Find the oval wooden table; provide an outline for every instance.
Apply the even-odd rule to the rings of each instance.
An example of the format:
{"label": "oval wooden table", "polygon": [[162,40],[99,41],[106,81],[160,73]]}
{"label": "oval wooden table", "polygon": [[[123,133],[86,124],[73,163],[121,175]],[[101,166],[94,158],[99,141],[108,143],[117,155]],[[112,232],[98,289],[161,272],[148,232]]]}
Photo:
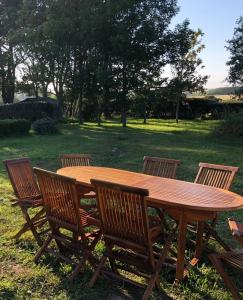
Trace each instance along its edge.
{"label": "oval wooden table", "polygon": [[[75,178],[80,185],[92,190],[90,179],[98,179],[128,185],[135,187],[144,188],[149,190],[149,195],[147,199],[149,202],[157,205],[173,214],[176,214],[179,218],[179,225],[178,248],[176,271],[176,279],[179,280],[183,279],[185,258],[186,234],[188,222],[194,221],[203,224],[203,221],[210,220],[213,218],[216,212],[229,211],[243,208],[243,197],[230,191],[225,190],[194,183],[177,180],[158,177],[117,169],[102,167],[96,167],[86,166],[84,167],[68,167],[59,169],[56,173],[70,177]],[[201,228],[201,234],[198,235],[195,256],[195,260],[200,259],[202,244],[202,236],[203,228]]]}

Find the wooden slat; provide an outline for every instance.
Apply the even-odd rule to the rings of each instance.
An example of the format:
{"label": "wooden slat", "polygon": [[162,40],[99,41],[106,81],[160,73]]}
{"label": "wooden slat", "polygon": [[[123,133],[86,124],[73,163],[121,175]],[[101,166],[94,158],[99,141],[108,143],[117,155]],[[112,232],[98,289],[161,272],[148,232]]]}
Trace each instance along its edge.
{"label": "wooden slat", "polygon": [[80,166],[89,166],[90,164],[91,159],[91,155],[89,154],[64,154],[60,156],[60,160],[61,160],[62,167]]}
{"label": "wooden slat", "polygon": [[201,184],[215,187],[228,190],[231,188],[232,184],[234,178],[236,173],[240,170],[239,169],[238,167],[227,166],[223,165],[219,165],[204,163],[199,163],[199,170],[195,180],[195,183],[197,183]]}

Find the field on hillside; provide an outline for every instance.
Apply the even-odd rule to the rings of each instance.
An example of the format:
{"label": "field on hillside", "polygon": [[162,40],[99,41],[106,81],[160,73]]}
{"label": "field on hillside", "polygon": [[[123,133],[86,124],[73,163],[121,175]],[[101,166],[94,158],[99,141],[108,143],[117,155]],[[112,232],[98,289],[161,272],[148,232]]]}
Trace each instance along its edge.
{"label": "field on hillside", "polygon": [[216,95],[196,95],[190,96],[193,98],[198,99],[196,98],[201,99],[207,99],[213,96],[214,97],[220,100],[229,102],[234,101],[238,101],[236,100],[234,95],[220,95],[214,94]]}
{"label": "field on hillside", "polygon": [[[93,123],[60,125],[60,134],[51,136],[39,136],[31,134],[25,137],[0,139],[0,156],[1,160],[25,156],[30,157],[33,165],[54,171],[60,167],[59,155],[63,153],[92,153],[93,165],[114,167],[140,172],[142,168],[142,160],[145,155],[173,158],[183,160],[178,173],[178,179],[193,181],[197,172],[198,162],[206,162],[239,166],[243,170],[243,139],[235,138],[216,138],[211,133],[218,121],[182,121],[177,125],[173,120],[149,120],[147,125],[142,124],[142,120],[129,120],[127,128],[122,128],[120,124],[112,122],[106,122],[100,127]],[[71,271],[70,267],[47,255],[37,267],[32,260],[38,247],[30,234],[26,234],[17,243],[12,237],[18,230],[23,220],[19,209],[10,206],[12,191],[4,168],[1,163],[0,168],[0,299],[57,299],[61,300],[70,299],[110,299],[113,294],[135,299],[141,297],[141,291],[114,281],[101,277],[93,289],[88,289],[86,285],[93,271],[88,267],[85,273],[80,275],[73,283],[68,282],[67,278]],[[178,287],[172,286],[174,271],[166,268],[161,275],[161,287],[166,293],[169,299],[231,299],[220,278],[212,267],[207,257],[208,252],[216,250],[214,243],[210,241],[210,249],[204,252],[204,256],[198,267],[191,270],[189,279]],[[225,240],[232,245],[239,247],[232,239],[226,224],[226,218],[233,216],[243,221],[243,211],[238,211],[221,214],[217,229]],[[233,187],[234,191],[243,195],[243,171],[238,175]],[[238,285],[243,293],[243,276],[237,272],[233,273]],[[99,256],[102,252],[102,243],[95,249]],[[159,293],[154,292],[153,299],[163,299]]]}

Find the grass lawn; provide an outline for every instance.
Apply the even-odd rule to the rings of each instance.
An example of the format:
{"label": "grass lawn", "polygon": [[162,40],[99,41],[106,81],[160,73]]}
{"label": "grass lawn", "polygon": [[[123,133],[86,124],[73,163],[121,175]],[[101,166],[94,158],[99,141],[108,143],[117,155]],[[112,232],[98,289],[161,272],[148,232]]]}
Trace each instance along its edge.
{"label": "grass lawn", "polygon": [[[91,153],[93,158],[93,164],[101,166],[108,166],[141,172],[143,155],[159,156],[180,159],[183,163],[178,173],[179,180],[194,181],[199,161],[239,166],[243,170],[243,138],[216,138],[210,133],[217,122],[213,121],[181,121],[178,125],[169,120],[149,120],[148,125],[143,125],[141,120],[129,120],[128,128],[122,128],[119,124],[108,122],[99,127],[91,123],[80,126],[76,124],[60,125],[60,134],[52,136],[38,136],[30,134],[29,136],[16,138],[6,138],[0,140],[0,156],[1,160],[25,156],[30,157],[33,165],[56,171],[59,166],[58,156],[62,153]],[[19,209],[11,207],[9,201],[13,194],[5,170],[0,163],[0,299],[109,299],[113,294],[137,298],[141,297],[141,291],[107,279],[100,278],[93,289],[89,289],[85,286],[91,275],[91,270],[87,266],[87,271],[72,283],[67,282],[67,277],[71,270],[70,267],[48,256],[37,266],[33,263],[33,258],[38,248],[30,233],[26,234],[17,243],[12,237],[18,230],[23,220]],[[206,252],[199,266],[191,271],[189,279],[183,284],[177,287],[172,286],[174,272],[169,269],[165,270],[161,276],[161,286],[172,299],[231,299],[230,294],[226,291],[222,282],[208,260]],[[243,221],[243,211],[222,213],[219,221],[218,230],[223,238],[235,247],[239,247],[232,239],[225,221],[227,217],[234,216]],[[237,193],[243,194],[243,172],[240,172],[234,184],[233,189]],[[234,277],[243,292],[243,276],[234,271]],[[153,299],[162,299],[159,293],[154,292]],[[98,246],[97,253],[101,253],[102,245]],[[215,250],[215,246],[212,242],[210,246],[211,250]]]}

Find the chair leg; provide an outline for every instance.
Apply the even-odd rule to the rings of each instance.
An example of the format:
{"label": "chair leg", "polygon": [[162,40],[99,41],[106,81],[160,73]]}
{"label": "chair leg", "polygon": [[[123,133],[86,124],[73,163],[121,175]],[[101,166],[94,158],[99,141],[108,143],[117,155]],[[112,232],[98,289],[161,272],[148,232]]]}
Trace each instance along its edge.
{"label": "chair leg", "polygon": [[69,279],[71,281],[73,281],[76,276],[83,268],[84,267],[87,260],[89,256],[89,254],[90,253],[86,252],[83,257],[81,261],[78,264],[72,273]]}
{"label": "chair leg", "polygon": [[17,241],[25,232],[26,232],[30,230],[29,226],[26,222],[14,237]]}
{"label": "chair leg", "polygon": [[207,230],[209,231],[210,235],[211,236],[223,247],[225,251],[229,251],[231,250],[229,246],[221,239],[217,233],[211,226],[206,223],[204,225]]}
{"label": "chair leg", "polygon": [[25,218],[30,230],[32,231],[32,233],[34,236],[39,246],[41,246],[43,242],[42,241],[38,234],[32,221],[27,211],[29,209],[25,208],[22,208],[22,212],[23,212]]}
{"label": "chair leg", "polygon": [[154,286],[159,289],[160,287],[159,273],[160,273],[162,266],[170,249],[172,237],[170,237],[166,242],[161,254],[155,267],[155,272],[151,277],[149,281],[148,285],[143,296],[142,300],[147,300],[151,294],[152,291]]}
{"label": "chair leg", "polygon": [[35,256],[34,260],[36,264],[37,263],[38,263],[40,258],[45,251],[48,246],[53,238],[52,235],[53,234],[50,234],[45,242],[44,242],[39,250]]}
{"label": "chair leg", "polygon": [[216,257],[218,256],[214,254],[210,254],[209,257],[212,263],[216,269],[218,271],[224,282],[226,287],[227,287],[232,294],[234,300],[242,300],[242,298],[239,293],[236,287],[230,277],[225,271],[222,264],[220,257]]}
{"label": "chair leg", "polygon": [[100,262],[93,275],[88,285],[91,289],[92,288],[96,281],[100,273],[106,262],[107,258],[107,256],[105,255],[103,255]]}

